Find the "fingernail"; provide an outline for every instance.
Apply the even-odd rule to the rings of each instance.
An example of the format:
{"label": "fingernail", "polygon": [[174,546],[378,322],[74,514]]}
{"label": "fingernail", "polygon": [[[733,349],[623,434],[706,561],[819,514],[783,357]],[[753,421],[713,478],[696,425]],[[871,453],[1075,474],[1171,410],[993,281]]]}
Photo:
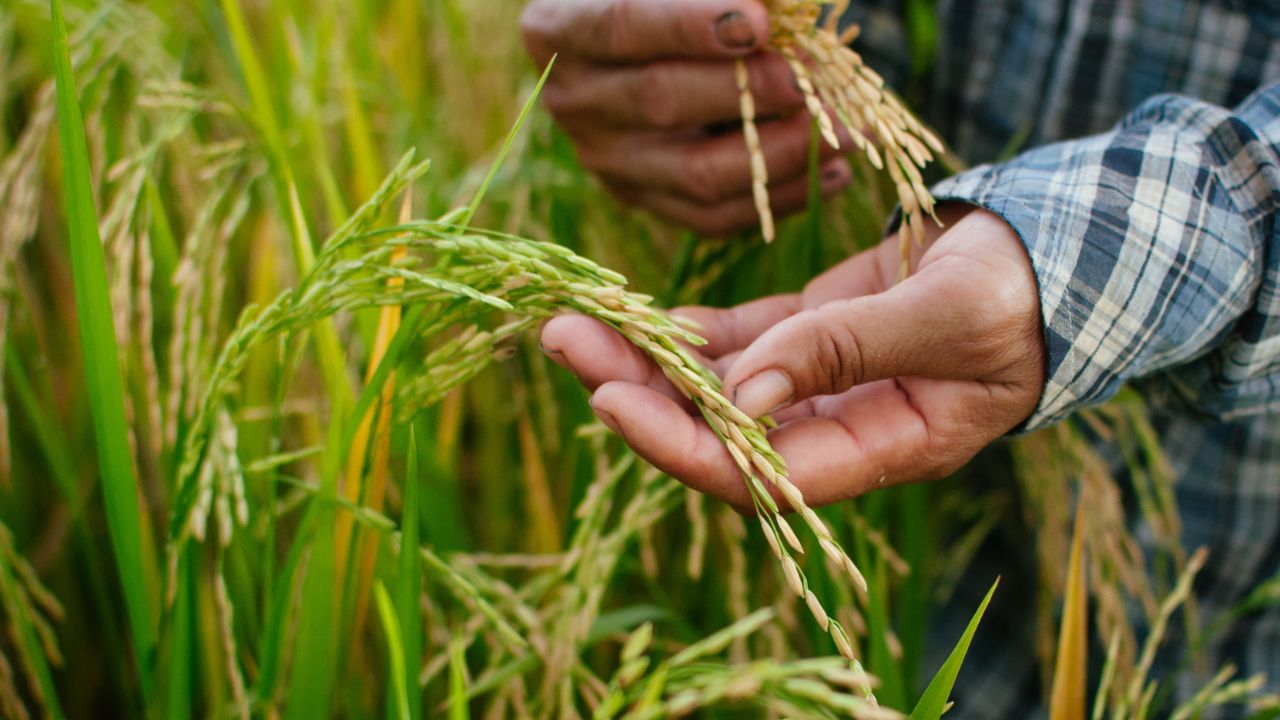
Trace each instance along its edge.
{"label": "fingernail", "polygon": [[551,359],[559,365],[563,366],[567,366],[567,359],[563,351],[554,348],[550,348],[540,342],[539,343],[540,350]]}
{"label": "fingernail", "polygon": [[772,369],[761,372],[738,385],[734,393],[733,402],[741,411],[754,419],[774,412],[790,403],[795,391],[793,384],[787,374],[779,370]]}
{"label": "fingernail", "polygon": [[614,433],[622,435],[619,423],[612,414],[597,407],[593,396],[589,401],[593,411],[599,420]]}
{"label": "fingernail", "polygon": [[717,18],[714,24],[714,34],[719,43],[731,50],[739,50],[755,47],[757,40],[755,33],[746,17],[740,11],[731,11],[723,14]]}

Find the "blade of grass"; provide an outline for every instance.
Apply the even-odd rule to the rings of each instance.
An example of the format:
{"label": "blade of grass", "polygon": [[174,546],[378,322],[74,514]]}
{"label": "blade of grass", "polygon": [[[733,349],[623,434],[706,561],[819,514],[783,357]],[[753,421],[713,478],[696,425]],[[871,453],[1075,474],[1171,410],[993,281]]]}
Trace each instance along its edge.
{"label": "blade of grass", "polygon": [[552,56],[533,91],[528,98],[511,130],[507,135],[497,157],[491,165],[484,180],[473,197],[471,202],[457,223],[461,227],[465,228],[470,222],[502,165],[514,141],[526,121],[529,114],[536,105],[537,100],[555,64],[556,56]]}
{"label": "blade of grass", "polygon": [[935,5],[935,0],[907,0],[905,4],[905,15],[908,31],[908,43],[911,61],[911,73],[913,78],[923,78],[932,66],[936,57],[939,38],[939,28]]}
{"label": "blade of grass", "polygon": [[[375,595],[379,613],[387,641],[391,681],[394,688],[394,705],[389,698],[387,704],[389,717],[395,717],[401,720],[410,720],[411,716],[408,697],[408,688],[406,678],[406,661],[403,646],[401,642],[401,629],[398,622],[396,612],[390,597],[381,580],[375,583]],[[391,711],[394,706],[395,711],[393,716]]]}
{"label": "blade of grass", "polygon": [[140,683],[144,697],[152,697],[151,663],[156,645],[154,602],[148,587],[148,559],[144,553],[144,525],[150,522],[146,514],[142,512],[127,433],[123,378],[113,323],[105,261],[91,186],[89,158],[60,0],[51,0],[54,58],[65,195],[75,299],[84,364],[104,492],[109,533],[124,593]]}
{"label": "blade of grass", "polygon": [[466,685],[465,649],[460,640],[454,639],[449,646],[449,677],[448,714],[449,720],[468,720],[468,697]]}
{"label": "blade of grass", "polygon": [[999,584],[997,579],[976,611],[961,638],[943,665],[928,686],[910,716],[910,720],[939,720],[946,708],[951,691],[954,685],[976,630]]}
{"label": "blade of grass", "polygon": [[890,620],[889,601],[887,597],[888,571],[883,555],[876,553],[872,565],[875,581],[869,584],[867,616],[870,651],[868,657],[868,666],[874,668],[882,683],[876,690],[876,697],[884,705],[898,709],[905,708],[908,701],[901,665],[894,657],[889,645],[889,636],[893,631]]}
{"label": "blade of grass", "polygon": [[[385,381],[377,410],[371,407],[363,416],[349,451],[343,493],[348,501],[359,504],[364,497],[366,506],[380,512],[386,486],[390,448],[391,402],[394,396],[395,379],[393,374]],[[336,530],[336,578],[338,582],[348,582],[348,553],[353,546],[359,547],[357,574],[354,583],[356,598],[353,633],[361,632],[367,598],[366,589],[372,576],[377,547],[375,538],[353,533],[353,518],[345,513],[338,516]],[[397,305],[388,305],[381,309],[367,371],[368,379],[373,376],[400,324],[401,308]],[[411,219],[412,197],[411,186],[405,192],[399,218],[402,225]],[[407,257],[407,248],[401,247],[392,251],[389,263],[393,265]],[[373,458],[369,462],[367,488],[364,482],[366,473],[365,461],[371,438]],[[403,278],[389,278],[386,285],[390,289],[403,285]]]}
{"label": "blade of grass", "polygon": [[358,92],[359,84],[355,70],[349,62],[343,62],[339,72],[346,74],[341,83],[341,100],[343,108],[344,128],[352,166],[354,187],[357,197],[363,198],[371,196],[377,189],[384,174],[374,146],[373,135]]}
{"label": "blade of grass", "polygon": [[169,657],[163,665],[164,673],[168,676],[166,704],[166,716],[175,720],[191,717],[193,712],[192,691],[193,668],[192,662],[197,656],[195,632],[195,598],[197,578],[192,565],[194,554],[190,545],[183,550],[179,563],[179,583],[169,631]]}
{"label": "blade of grass", "polygon": [[31,424],[35,437],[47,463],[47,469],[67,505],[70,515],[80,524],[85,502],[78,484],[77,473],[72,461],[75,455],[61,425],[48,411],[38,394],[39,388],[34,386],[26,368],[26,363],[14,342],[7,342],[4,349],[5,355],[4,369],[8,375],[13,396]]}
{"label": "blade of grass", "polygon": [[399,563],[396,580],[396,610],[403,639],[402,643],[405,666],[414,674],[413,694],[409,698],[410,717],[417,720],[422,716],[420,695],[417,691],[416,674],[422,663],[422,618],[418,606],[421,587],[421,564],[419,554],[420,541],[419,524],[419,487],[416,430],[411,423],[408,442],[408,456],[404,484],[404,497],[402,514]]}
{"label": "blade of grass", "polygon": [[329,717],[330,701],[337,659],[336,654],[338,630],[335,626],[336,612],[342,605],[342,588],[335,589],[335,550],[334,523],[338,500],[337,483],[340,472],[343,445],[340,441],[344,418],[341,403],[335,403],[331,420],[321,490],[314,501],[315,531],[310,546],[310,556],[306,567],[297,630],[297,642],[287,696],[286,717],[292,719]]}
{"label": "blade of grass", "polygon": [[521,466],[523,470],[526,516],[529,520],[532,547],[535,552],[554,552],[562,546],[559,533],[560,521],[557,516],[556,507],[542,454],[543,448],[535,432],[532,419],[526,414],[521,414],[516,423]]}
{"label": "blade of grass", "polygon": [[936,555],[937,550],[932,545],[933,534],[929,514],[929,485],[921,483],[904,486],[898,494],[897,521],[902,530],[898,537],[898,546],[911,571],[903,581],[900,596],[896,603],[898,607],[897,624],[903,649],[902,667],[905,685],[911,693],[916,689],[926,640],[926,629],[929,625],[929,594],[931,587],[925,571],[927,559]]}
{"label": "blade of grass", "polygon": [[[357,419],[363,418],[380,395],[384,384],[388,382],[404,351],[414,339],[427,311],[426,306],[418,305],[410,309],[404,316],[398,329],[394,334],[374,372],[367,377],[365,386],[356,400],[352,417]],[[516,121],[508,133],[500,150],[468,207],[460,212],[452,222],[459,233],[465,231],[533,108],[555,63],[554,55],[523,107]],[[359,430],[358,424],[353,423],[344,434],[344,447],[351,447]],[[233,4],[235,0],[223,0]]]}
{"label": "blade of grass", "polygon": [[1065,603],[1060,627],[1053,685],[1049,709],[1051,720],[1085,720],[1085,697],[1087,682],[1087,580],[1083,564],[1084,514],[1078,506],[1076,516],[1068,569]]}
{"label": "blade of grass", "polygon": [[[80,557],[76,573],[84,580],[93,610],[93,622],[100,626],[104,645],[110,646],[122,640],[122,630],[119,624],[120,599],[109,586],[106,575],[109,570],[99,560],[99,546],[91,532],[85,510],[86,500],[79,488],[80,482],[71,460],[75,455],[65,427],[41,403],[41,399],[54,396],[47,378],[42,375],[32,377],[13,341],[5,344],[5,369],[15,398],[35,432],[36,439],[73,522],[74,553]],[[126,684],[127,666],[123,669],[113,663],[109,682],[122,686]]]}
{"label": "blade of grass", "polygon": [[[300,275],[305,275],[314,264],[315,254],[313,243],[299,199],[297,186],[285,151],[283,136],[270,91],[266,73],[256,51],[238,0],[222,0],[222,7],[243,78],[249,92],[251,118],[262,135],[271,166],[279,208],[289,230],[296,267]],[[334,400],[350,401],[351,389],[346,377],[341,345],[331,320],[323,320],[313,328],[317,352],[327,388]]]}
{"label": "blade of grass", "polygon": [[[64,716],[43,647],[32,624],[23,612],[10,612],[7,620],[15,640],[19,643],[16,651],[26,658],[28,670],[34,674],[40,701],[45,712],[51,718],[60,719]],[[6,611],[14,609],[7,599],[17,594],[17,581],[3,552],[0,552],[0,598],[5,598]]]}
{"label": "blade of grass", "polygon": [[295,597],[296,577],[304,553],[314,534],[320,503],[312,503],[300,524],[292,544],[275,580],[265,621],[258,655],[262,658],[262,666],[256,689],[256,696],[273,701],[277,693],[276,684],[280,675],[286,653],[285,642],[291,620],[290,615]]}

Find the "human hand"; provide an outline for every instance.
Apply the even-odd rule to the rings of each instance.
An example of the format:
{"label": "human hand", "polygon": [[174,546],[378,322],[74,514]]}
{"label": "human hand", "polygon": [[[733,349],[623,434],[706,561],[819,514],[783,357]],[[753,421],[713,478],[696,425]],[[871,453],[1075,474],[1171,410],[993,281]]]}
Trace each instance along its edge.
{"label": "human hand", "polygon": [[[733,61],[746,58],[757,108],[759,133],[770,177],[771,206],[779,216],[800,209],[807,203],[811,122],[789,66],[778,54],[759,51],[770,34],[766,10],[755,0],[532,0],[523,12],[522,25],[528,51],[541,66],[558,53],[557,64],[543,91],[543,101],[575,144],[579,158],[618,198],[709,236],[752,227],[758,222],[752,192],[750,161],[740,125],[740,105]],[[836,150],[821,142],[820,188],[826,196],[848,185],[852,171]]]}
{"label": "human hand", "polygon": [[[893,285],[899,258],[896,236],[848,260],[810,282],[802,293],[767,297],[729,309],[694,307],[676,311],[699,322],[708,341],[699,358],[724,377],[724,393],[753,418],[770,412],[780,425],[769,433],[770,443],[785,458],[792,479],[811,505],[818,506],[853,497],[880,486],[940,478],[956,470],[980,450],[1027,418],[1038,403],[1045,382],[1039,294],[1029,258],[1014,231],[994,214],[954,204],[939,208],[948,230],[932,228],[923,247],[916,250],[913,276]],[[598,417],[652,464],[696,489],[721,498],[747,512],[753,505],[732,458],[689,400],[682,398],[652,361],[613,330],[591,318],[570,315],[554,318],[543,327],[542,345],[551,358],[573,372],[594,393],[590,401]]]}

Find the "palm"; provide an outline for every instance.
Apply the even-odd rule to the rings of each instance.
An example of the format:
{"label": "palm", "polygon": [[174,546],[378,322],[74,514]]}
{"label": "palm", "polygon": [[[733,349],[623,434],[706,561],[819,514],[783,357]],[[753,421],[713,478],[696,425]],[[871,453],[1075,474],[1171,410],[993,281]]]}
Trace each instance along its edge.
{"label": "palm", "polygon": [[[725,310],[689,307],[681,312],[699,322],[709,343],[700,350],[704,361],[724,378],[730,396],[749,378],[785,359],[801,400],[772,415],[778,424],[768,439],[787,461],[791,476],[812,504],[821,505],[857,495],[880,485],[936,478],[948,473],[1027,416],[1038,398],[1042,377],[1038,305],[1027,259],[1016,239],[993,231],[994,216],[953,214],[954,229],[934,237],[914,258],[916,273],[898,286],[892,282],[898,256],[895,238],[845,262],[811,282],[802,294],[773,296]],[[680,397],[651,362],[607,327],[581,316],[553,320],[544,331],[544,346],[595,392],[591,404],[643,457],[690,485],[746,509],[751,503],[728,455],[689,402]],[[821,328],[817,342],[812,335],[815,326]]]}

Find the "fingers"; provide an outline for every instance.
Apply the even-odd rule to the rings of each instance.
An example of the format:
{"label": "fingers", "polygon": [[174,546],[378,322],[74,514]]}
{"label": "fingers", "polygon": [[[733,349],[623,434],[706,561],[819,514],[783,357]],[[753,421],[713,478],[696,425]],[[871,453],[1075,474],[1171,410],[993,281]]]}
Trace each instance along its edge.
{"label": "fingers", "polygon": [[[759,216],[753,195],[749,192],[744,192],[727,200],[709,203],[672,193],[645,190],[632,186],[610,184],[611,191],[624,201],[647,209],[667,220],[709,237],[718,237],[753,228],[759,224]],[[810,186],[807,175],[779,183],[770,183],[768,190],[771,210],[779,217],[795,213],[808,205]],[[845,159],[836,158],[822,168],[819,183],[819,191],[822,198],[830,197],[848,186],[851,180],[851,172]]]}
{"label": "fingers", "polygon": [[647,386],[626,382],[610,382],[600,387],[591,398],[591,404],[598,417],[639,454],[659,469],[698,490],[723,499],[743,511],[751,508],[750,498],[735,465],[720,440],[701,417],[696,417],[683,409],[669,397]]}
{"label": "fingers", "polygon": [[535,0],[525,8],[521,23],[527,47],[537,63],[544,64],[554,53],[611,63],[635,62],[661,58],[728,58],[745,56],[760,46],[769,36],[769,21],[763,6],[750,0]]}
{"label": "fingers", "polygon": [[[919,274],[885,292],[868,296],[834,301],[797,314],[777,324],[746,349],[726,375],[725,390],[743,412],[756,417],[807,398],[838,393],[857,385],[880,379],[909,376],[994,382],[1027,383],[1035,372],[1029,370],[1038,347],[1038,317],[1025,309],[1037,307],[1034,281],[991,275],[996,266],[985,266],[968,258],[958,256],[933,262]],[[996,288],[1017,285],[1017,298]]]}
{"label": "fingers", "polygon": [[[669,60],[640,65],[614,66],[564,65],[544,91],[543,100],[556,119],[568,128],[604,126],[665,130],[695,129],[714,124],[737,120],[740,116],[740,96],[732,63],[679,60]],[[751,86],[758,116],[765,117],[790,115],[803,107],[804,99],[785,60],[775,53],[758,53],[746,59]]]}
{"label": "fingers", "polygon": [[769,328],[799,311],[802,307],[801,295],[795,294],[784,294],[762,298],[725,309],[702,306],[687,306],[673,310],[673,314],[691,319],[700,326],[697,331],[708,343],[699,349],[710,357],[721,358],[746,347]]}
{"label": "fingers", "polygon": [[815,308],[837,300],[860,297],[884,292],[895,284],[900,258],[898,243],[894,239],[858,253],[829,269],[808,282],[802,293],[804,308]]}
{"label": "fingers", "polygon": [[891,287],[899,256],[894,243],[883,243],[877,247],[863,251],[842,262],[810,281],[802,293],[773,295],[724,309],[704,306],[687,306],[674,309],[672,313],[692,319],[700,326],[698,332],[708,343],[698,349],[701,353],[722,363],[731,363],[724,368],[726,372],[742,351],[773,326],[804,310],[817,307],[832,301],[880,293]]}
{"label": "fingers", "polygon": [[[813,508],[844,500],[884,486],[943,477],[958,468],[1002,430],[990,430],[992,395],[980,382],[920,380],[882,381],[860,387],[838,402],[833,399],[821,413],[791,420],[769,434],[770,445],[785,459],[791,480]],[[721,441],[700,417],[685,410],[667,396],[646,385],[619,381],[602,384],[590,400],[597,417],[649,462],[691,488],[715,496],[745,513],[754,513],[754,503],[742,477]],[[780,495],[774,497],[785,508]]]}
{"label": "fingers", "polygon": [[[751,158],[741,132],[679,140],[663,135],[635,132],[579,138],[579,160],[586,168],[600,175],[606,182],[674,195],[689,202],[711,205],[749,195],[752,185]],[[778,185],[807,177],[812,122],[807,116],[798,115],[785,120],[763,123],[759,126],[762,149],[771,184]],[[826,163],[839,156],[839,151],[823,143],[820,148],[820,162]]]}
{"label": "fingers", "polygon": [[551,319],[543,326],[540,341],[543,350],[553,361],[571,371],[587,389],[593,391],[602,385],[612,381],[624,381],[647,386],[671,399],[682,407],[692,410],[693,404],[680,394],[651,359],[614,330],[600,321],[584,315],[563,315]]}
{"label": "fingers", "polygon": [[879,488],[910,482],[937,479],[953,472],[984,446],[1017,423],[1006,415],[996,418],[991,393],[981,382],[915,379],[879,381],[858,387],[843,396],[815,401],[814,415],[787,422],[768,436],[772,445],[786,459],[790,477],[811,505],[824,505],[854,497]]}

